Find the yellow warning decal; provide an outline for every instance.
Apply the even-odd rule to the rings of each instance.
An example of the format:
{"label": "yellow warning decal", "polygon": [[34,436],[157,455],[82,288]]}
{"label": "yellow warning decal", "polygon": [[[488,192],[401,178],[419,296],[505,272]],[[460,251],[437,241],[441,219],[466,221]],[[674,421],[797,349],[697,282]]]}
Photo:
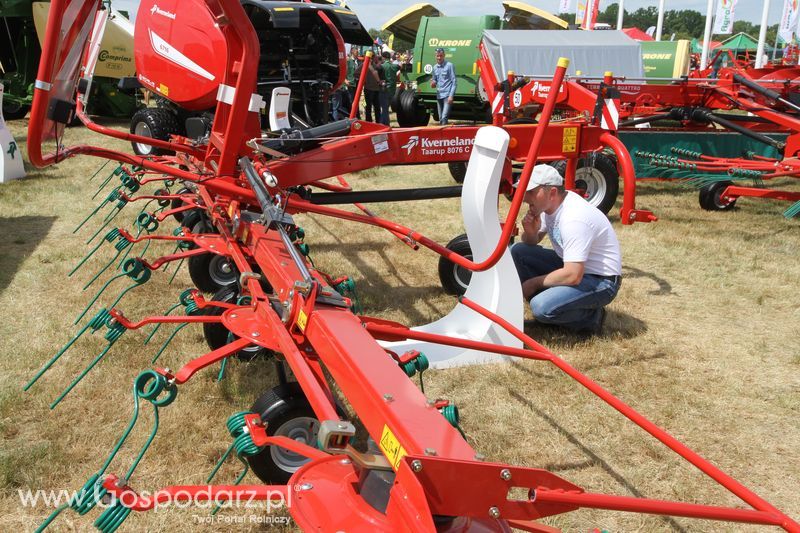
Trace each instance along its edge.
{"label": "yellow warning decal", "polygon": [[305,312],[301,309],[299,312],[297,320],[297,324],[301,331],[305,331],[307,324],[308,318]]}
{"label": "yellow warning decal", "polygon": [[393,469],[396,471],[399,467],[399,465],[402,460],[407,454],[406,450],[401,446],[398,440],[389,428],[388,425],[384,425],[381,438],[379,444],[381,450],[391,464]]}
{"label": "yellow warning decal", "polygon": [[169,88],[163,84],[159,84],[159,89],[158,87],[159,92],[165,96],[168,96],[169,94]]}
{"label": "yellow warning decal", "polygon": [[570,127],[568,128],[564,128],[563,132],[562,145],[562,153],[568,153],[575,152],[577,148],[577,134],[578,128],[574,127]]}

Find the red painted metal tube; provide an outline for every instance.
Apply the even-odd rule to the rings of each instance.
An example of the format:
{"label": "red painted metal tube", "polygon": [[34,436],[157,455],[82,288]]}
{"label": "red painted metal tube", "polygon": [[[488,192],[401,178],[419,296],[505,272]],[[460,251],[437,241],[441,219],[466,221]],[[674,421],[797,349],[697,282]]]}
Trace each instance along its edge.
{"label": "red painted metal tube", "polygon": [[372,51],[366,51],[365,57],[357,85],[349,117],[351,119],[355,119],[358,113],[359,105],[366,77],[368,70],[368,66],[373,54]]}
{"label": "red painted metal tube", "polygon": [[112,309],[110,313],[122,326],[129,330],[135,330],[150,324],[187,323],[218,323],[223,321],[220,316],[207,315],[189,316],[151,316],[137,322],[132,322],[124,317],[118,310]]}
{"label": "red painted metal tube", "polygon": [[773,512],[744,509],[726,508],[678,502],[612,495],[558,491],[543,489],[536,489],[534,501],[544,503],[552,503],[574,505],[579,507],[686,517],[693,518],[781,526],[787,531],[795,532],[800,530],[798,525],[779,512]]}
{"label": "red painted metal tube", "polygon": [[78,99],[76,112],[82,123],[91,131],[105,135],[114,138],[131,142],[143,143],[154,147],[177,151],[186,153],[203,160],[204,155],[204,151],[188,145],[141,136],[100,125],[93,121],[90,116],[86,115],[83,110],[82,100]]}
{"label": "red painted metal tube", "polygon": [[566,189],[575,191],[576,172],[577,170],[577,162],[579,161],[575,158],[570,158],[566,160],[565,179],[564,185]]}
{"label": "red painted metal tube", "polygon": [[800,193],[778,190],[772,190],[760,188],[733,186],[728,186],[723,192],[721,196],[730,198],[745,197],[751,197],[766,198],[789,201],[795,202],[800,200]]}
{"label": "red painted metal tube", "polygon": [[410,339],[457,347],[477,350],[528,359],[550,361],[552,354],[546,351],[537,351],[526,349],[510,347],[483,342],[418,331],[405,327],[376,323],[365,321],[366,330],[377,339],[390,341]]}
{"label": "red painted metal tube", "polygon": [[618,163],[618,168],[623,177],[624,182],[623,195],[623,206],[621,209],[621,221],[623,225],[633,224],[635,221],[648,222],[656,221],[657,219],[651,212],[642,210],[635,210],[636,182],[636,178],[632,158],[620,139],[610,133],[604,133],[600,138],[600,142],[604,145],[612,149],[617,157]]}
{"label": "red painted metal tube", "polygon": [[185,383],[197,372],[253,344],[251,341],[245,338],[239,338],[232,342],[202,356],[192,360],[181,368],[175,375],[175,382],[179,384]]}
{"label": "red painted metal tube", "polygon": [[[608,404],[714,480],[748,504],[758,510],[781,516],[787,524],[791,525],[794,531],[800,531],[800,526],[777,509],[672,436],[586,376],[557,356],[552,355],[549,360],[556,366]],[[517,329],[506,320],[466,298],[461,297],[461,303],[501,326],[525,344],[536,345],[536,341]]]}

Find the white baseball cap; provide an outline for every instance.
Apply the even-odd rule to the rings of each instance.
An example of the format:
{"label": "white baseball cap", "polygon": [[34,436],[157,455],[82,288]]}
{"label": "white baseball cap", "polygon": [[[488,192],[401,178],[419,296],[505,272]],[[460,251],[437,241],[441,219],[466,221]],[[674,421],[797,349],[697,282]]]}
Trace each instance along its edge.
{"label": "white baseball cap", "polygon": [[[533,167],[530,179],[525,192],[530,191],[539,186],[547,185],[550,186],[563,186],[563,179],[559,172],[552,166],[545,164],[540,164]],[[514,183],[514,187],[517,187],[518,181]]]}

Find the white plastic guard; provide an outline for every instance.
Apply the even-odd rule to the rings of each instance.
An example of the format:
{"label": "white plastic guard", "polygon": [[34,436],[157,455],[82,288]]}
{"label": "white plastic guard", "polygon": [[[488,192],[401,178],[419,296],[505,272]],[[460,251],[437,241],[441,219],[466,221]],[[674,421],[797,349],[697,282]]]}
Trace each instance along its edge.
{"label": "white plastic guard", "polygon": [[2,157],[0,157],[0,183],[5,183],[14,179],[24,178],[26,174],[24,168],[22,153],[13,136],[6,126],[4,118],[2,114],[2,103],[4,91],[4,86],[0,82],[0,152],[2,152]]}
{"label": "white plastic guard", "polygon": [[279,87],[272,90],[269,114],[269,122],[271,131],[278,131],[291,128],[289,118],[291,94],[291,89],[284,87]]}
{"label": "white plastic guard", "polygon": [[[462,191],[462,214],[474,261],[481,262],[490,256],[501,236],[497,203],[500,181],[509,139],[507,132],[494,126],[486,126],[478,131],[469,161]],[[500,316],[519,329],[523,327],[523,301],[521,285],[510,253],[507,248],[505,253],[494,267],[486,271],[474,273],[464,296]],[[502,328],[481,315],[461,304],[457,305],[448,315],[432,323],[413,328],[414,330],[520,348],[522,343]],[[432,368],[442,368],[501,361],[508,358],[496,354],[411,340],[396,342],[381,342],[382,346],[399,354],[412,350],[419,350],[426,355]]]}

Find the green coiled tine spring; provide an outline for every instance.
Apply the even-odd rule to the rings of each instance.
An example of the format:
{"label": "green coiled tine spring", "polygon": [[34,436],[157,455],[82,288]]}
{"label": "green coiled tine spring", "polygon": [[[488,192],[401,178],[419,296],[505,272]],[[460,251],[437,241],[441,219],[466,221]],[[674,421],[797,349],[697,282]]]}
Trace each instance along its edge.
{"label": "green coiled tine spring", "polygon": [[76,335],[51,358],[23,388],[27,392],[38,380],[85,332],[91,328],[93,333],[103,327],[111,316],[108,310],[104,308],[99,311]]}
{"label": "green coiled tine spring", "polygon": [[459,424],[460,420],[459,412],[457,406],[453,404],[449,404],[439,409],[440,412],[443,416],[454,428],[458,430],[462,437],[466,440],[466,436]]}
{"label": "green coiled tine spring", "polygon": [[84,286],[82,290],[86,290],[90,286],[116,261],[124,250],[133,243],[122,234],[118,233],[117,241],[114,246],[117,252],[107,264]]}
{"label": "green coiled tine spring", "polygon": [[95,193],[92,197],[92,199],[96,198],[100,193],[113,178],[115,176],[120,176],[124,171],[122,165],[119,165],[103,182]]}
{"label": "green coiled tine spring", "polygon": [[73,230],[73,234],[80,230],[83,225],[87,222],[94,216],[107,204],[118,200],[122,197],[119,189],[114,189],[109,194],[83,221]]}
{"label": "green coiled tine spring", "polygon": [[126,328],[109,315],[105,322],[105,324],[108,329],[104,337],[107,342],[106,346],[50,405],[50,409],[54,409],[89,372],[101,361],[123,334],[126,330]]}
{"label": "green coiled tine spring", "polygon": [[352,311],[357,314],[362,314],[363,311],[356,290],[355,282],[349,277],[345,277],[344,280],[334,285],[333,289],[343,296],[350,297],[353,303],[352,306]]}
{"label": "green coiled tine spring", "polygon": [[124,522],[130,514],[132,510],[124,505],[120,500],[115,499],[113,503],[104,510],[94,523],[94,525],[101,533],[114,533]]}
{"label": "green coiled tine spring", "polygon": [[101,474],[97,473],[92,476],[89,479],[79,492],[76,493],[67,503],[60,506],[51,513],[48,517],[35,531],[37,533],[44,531],[62,511],[69,507],[81,516],[85,515],[95,507],[103,498],[108,491],[102,486]]}
{"label": "green coiled tine spring", "polygon": [[[184,251],[190,249],[193,243],[190,241],[178,241],[175,250],[172,252],[175,253],[180,250]],[[177,264],[175,270],[172,275],[170,279],[168,284],[171,285],[184,262],[186,258],[182,258]],[[173,231],[173,236],[183,236],[183,228],[180,226]],[[168,263],[165,267],[165,271],[168,267]]]}
{"label": "green coiled tine spring", "polygon": [[[208,477],[206,482],[211,483],[224,462],[230,455],[232,451],[235,451],[237,458],[243,463],[244,468],[234,481],[234,486],[239,484],[249,470],[249,465],[245,458],[261,453],[265,448],[262,446],[257,446],[253,441],[252,435],[248,432],[245,417],[254,413],[243,411],[231,415],[226,422],[226,426],[233,440],[231,444],[221,457]],[[217,513],[220,508],[218,504],[212,512],[212,515]]]}
{"label": "green coiled tine spring", "polygon": [[102,225],[96,231],[86,242],[86,244],[90,244],[116,217],[121,211],[124,206],[128,204],[128,199],[120,197],[114,207],[109,213],[104,220]]}
{"label": "green coiled tine spring", "polygon": [[[92,175],[89,179],[88,181],[92,181],[111,161],[112,160],[106,160],[106,162],[101,165]],[[114,175],[113,171],[112,173],[108,179],[109,179]],[[118,168],[121,168],[121,165],[119,165]]]}
{"label": "green coiled tine spring", "polygon": [[[135,239],[137,239],[144,233],[149,234],[158,229],[159,223],[154,214],[142,212],[136,217],[135,225],[137,229]],[[121,258],[117,268],[124,262],[135,246],[135,244],[128,248],[122,258]],[[139,255],[140,257],[144,257],[152,241],[148,239]]]}
{"label": "green coiled tine spring", "polygon": [[[114,459],[134,428],[139,416],[140,408],[140,399],[145,399],[152,404],[154,413],[152,430],[123,479],[131,477],[155,438],[159,425],[159,408],[167,406],[173,402],[178,394],[176,385],[167,381],[166,377],[152,370],[147,370],[138,375],[133,385],[134,408],[131,420],[98,472],[93,475],[69,503],[58,508],[36,529],[37,533],[43,531],[65,508],[70,507],[83,516],[96,506],[106,495],[107,491],[102,485],[104,473]],[[123,523],[130,513],[130,509],[125,507],[119,500],[114,499],[95,522],[95,526],[105,533],[112,533]]]}
{"label": "green coiled tine spring", "polygon": [[[194,289],[187,289],[180,294],[180,303],[184,306],[186,315],[191,316],[199,313],[200,310],[193,297]],[[156,363],[157,361],[178,333],[190,323],[186,322],[175,327],[154,357],[151,362]]]}
{"label": "green coiled tine spring", "polygon": [[151,270],[147,268],[139,258],[132,258],[125,261],[123,268],[123,272],[110,278],[89,303],[80,315],[74,320],[73,325],[77,325],[85,315],[112,282],[119,278],[128,277],[135,282],[123,290],[108,308],[114,308],[129,291],[145,283],[150,279],[152,274]]}
{"label": "green coiled tine spring", "polygon": [[427,357],[424,353],[420,352],[415,358],[403,363],[399,363],[401,368],[409,378],[413,377],[416,373],[419,373],[420,385],[420,389],[424,394],[423,372],[429,368],[429,361]]}
{"label": "green coiled tine spring", "polygon": [[800,214],[800,200],[788,208],[783,214],[785,218],[789,219],[793,218],[799,214]]}
{"label": "green coiled tine spring", "polygon": [[103,241],[108,242],[112,242],[120,236],[120,232],[119,228],[114,228],[107,233],[104,237],[80,262],[72,269],[68,275],[70,278],[80,267],[84,265],[87,260],[98,250],[103,243]]}

